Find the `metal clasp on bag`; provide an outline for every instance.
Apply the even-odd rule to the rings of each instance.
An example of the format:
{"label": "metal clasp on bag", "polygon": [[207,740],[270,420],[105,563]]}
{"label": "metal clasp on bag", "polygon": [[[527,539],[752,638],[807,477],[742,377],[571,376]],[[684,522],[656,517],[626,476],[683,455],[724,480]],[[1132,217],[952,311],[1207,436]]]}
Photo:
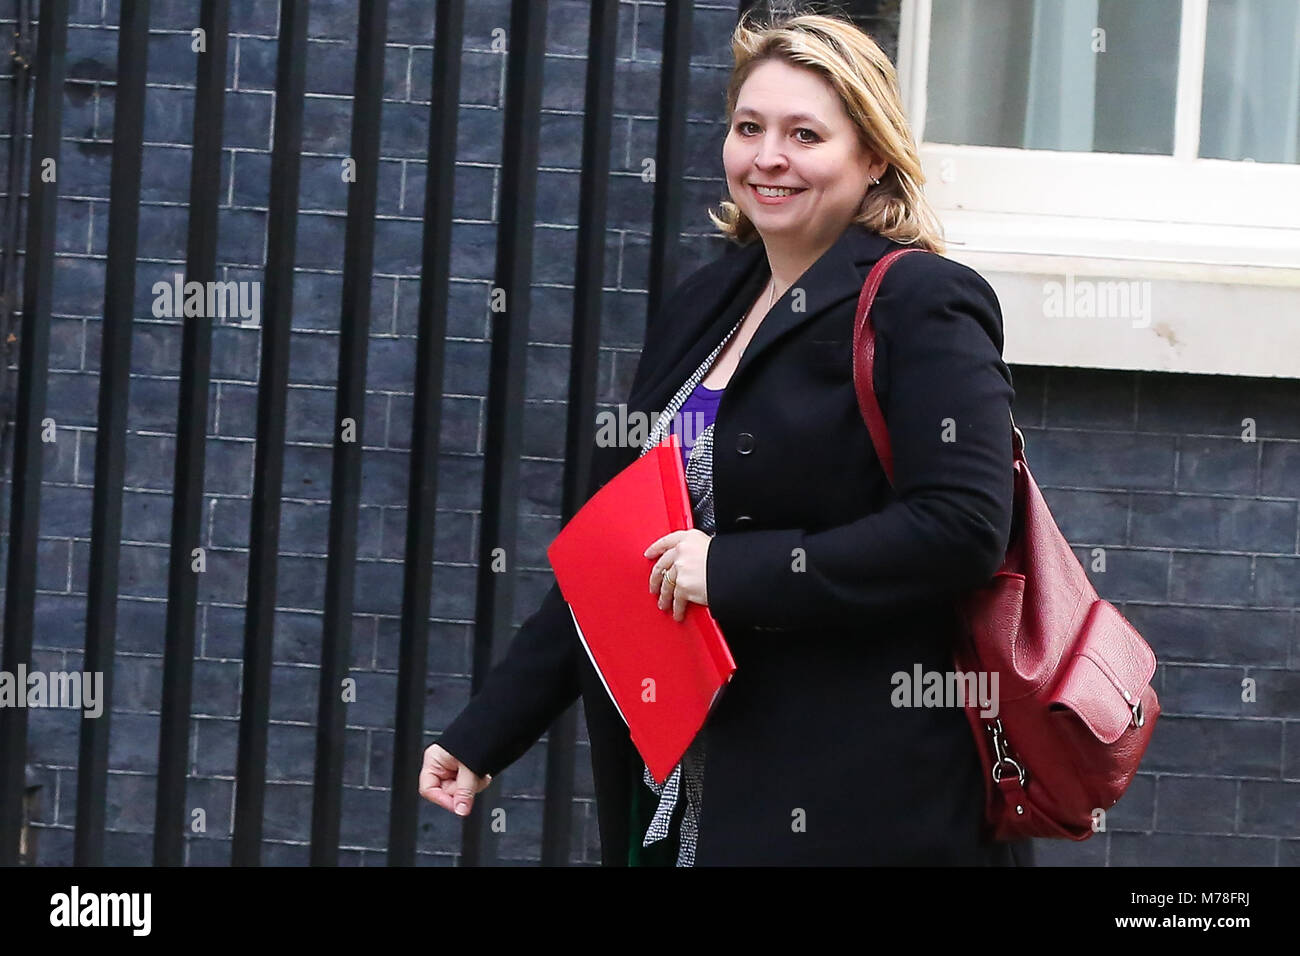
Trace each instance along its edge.
{"label": "metal clasp on bag", "polygon": [[995,783],[1000,783],[1003,773],[1002,767],[1005,762],[1015,769],[1019,784],[1023,787],[1026,777],[1023,767],[1009,755],[1009,747],[1006,741],[1000,719],[998,717],[993,725],[985,725],[992,735],[995,754],[997,758],[992,768],[992,778]]}
{"label": "metal clasp on bag", "polygon": [[1126,690],[1122,690],[1123,695],[1130,704],[1131,714],[1131,723],[1134,728],[1141,728],[1144,724],[1145,720],[1142,702],[1140,698],[1134,703],[1131,696]]}
{"label": "metal clasp on bag", "polygon": [[[1128,709],[1132,710],[1132,724],[1136,727],[1140,727],[1147,722],[1147,717],[1141,709],[1141,696],[1135,701],[1128,705]],[[1126,693],[1125,697],[1129,696]]]}

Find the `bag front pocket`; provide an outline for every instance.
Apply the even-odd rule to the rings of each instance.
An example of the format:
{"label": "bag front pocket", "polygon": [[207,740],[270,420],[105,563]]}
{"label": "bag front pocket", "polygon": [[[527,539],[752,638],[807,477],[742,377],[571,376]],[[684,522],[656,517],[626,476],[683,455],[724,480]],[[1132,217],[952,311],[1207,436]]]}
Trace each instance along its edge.
{"label": "bag front pocket", "polygon": [[1115,744],[1130,726],[1139,727],[1144,723],[1141,701],[1155,671],[1156,659],[1150,647],[1113,605],[1099,598],[1089,609],[1081,630],[1082,637],[1049,700],[1051,711],[1072,711],[1100,743]]}

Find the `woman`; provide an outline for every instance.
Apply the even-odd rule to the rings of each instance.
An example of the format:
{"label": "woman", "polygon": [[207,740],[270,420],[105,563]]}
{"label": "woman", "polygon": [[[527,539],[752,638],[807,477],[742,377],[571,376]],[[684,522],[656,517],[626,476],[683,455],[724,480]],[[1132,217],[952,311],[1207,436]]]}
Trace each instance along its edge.
{"label": "woman", "polygon": [[[894,707],[895,675],[951,670],[955,596],[992,578],[1006,552],[1012,509],[1011,377],[1001,358],[1002,326],[996,295],[974,271],[943,256],[939,225],[922,196],[920,166],[899,100],[895,70],[873,41],[846,20],[805,14],[763,29],[742,21],[735,31],[723,161],[730,198],[711,219],[736,245],[686,279],[652,320],[627,407],[662,414],[640,448],[596,449],[593,490],[674,430],[692,439],[686,461],[696,527],[647,544],[648,590],[678,620],[689,601],[708,606],[727,638],[738,668],[710,718],[664,786],[654,783],[579,644],[562,597],[554,587],[466,708],[426,754],[420,793],[446,809],[469,806],[495,773],[522,755],[580,692],[584,696],[605,865],[916,864],[999,865],[1031,862],[1028,845],[986,842],[982,828],[984,785],[971,730],[961,707]],[[874,381],[894,447],[896,488],[887,481],[860,415],[852,378],[851,343],[858,296],[870,267],[889,250],[910,245],[930,251],[900,259],[880,289],[873,312],[877,341]]]}

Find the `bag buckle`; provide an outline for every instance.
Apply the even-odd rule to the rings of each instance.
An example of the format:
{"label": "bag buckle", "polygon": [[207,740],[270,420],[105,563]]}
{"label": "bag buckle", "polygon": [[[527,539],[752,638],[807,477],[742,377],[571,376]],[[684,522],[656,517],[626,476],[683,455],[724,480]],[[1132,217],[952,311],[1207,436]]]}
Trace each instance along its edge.
{"label": "bag buckle", "polygon": [[1006,741],[1000,719],[998,717],[993,725],[986,724],[986,728],[992,735],[996,760],[992,768],[992,778],[995,783],[1000,783],[1003,775],[1003,765],[1008,764],[1015,770],[1020,786],[1024,786],[1026,775],[1024,768],[1014,759],[1010,756],[1009,747]]}
{"label": "bag buckle", "polygon": [[1144,725],[1145,719],[1144,711],[1142,705],[1142,701],[1140,697],[1135,701],[1127,690],[1120,689],[1127,703],[1129,702],[1131,713],[1131,725],[1136,728],[1140,728]]}

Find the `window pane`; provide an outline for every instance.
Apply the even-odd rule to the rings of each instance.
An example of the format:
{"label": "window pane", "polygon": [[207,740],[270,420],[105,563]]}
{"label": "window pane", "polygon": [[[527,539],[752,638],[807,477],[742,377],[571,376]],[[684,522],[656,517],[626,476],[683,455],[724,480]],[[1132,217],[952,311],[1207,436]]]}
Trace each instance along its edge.
{"label": "window pane", "polygon": [[1181,0],[938,0],[933,0],[925,140],[945,143],[1081,151],[1172,154]]}
{"label": "window pane", "polygon": [[1201,157],[1280,163],[1297,163],[1300,146],[1300,4],[1294,0],[1211,0],[1207,25],[1207,43],[1203,92],[1200,153]]}

